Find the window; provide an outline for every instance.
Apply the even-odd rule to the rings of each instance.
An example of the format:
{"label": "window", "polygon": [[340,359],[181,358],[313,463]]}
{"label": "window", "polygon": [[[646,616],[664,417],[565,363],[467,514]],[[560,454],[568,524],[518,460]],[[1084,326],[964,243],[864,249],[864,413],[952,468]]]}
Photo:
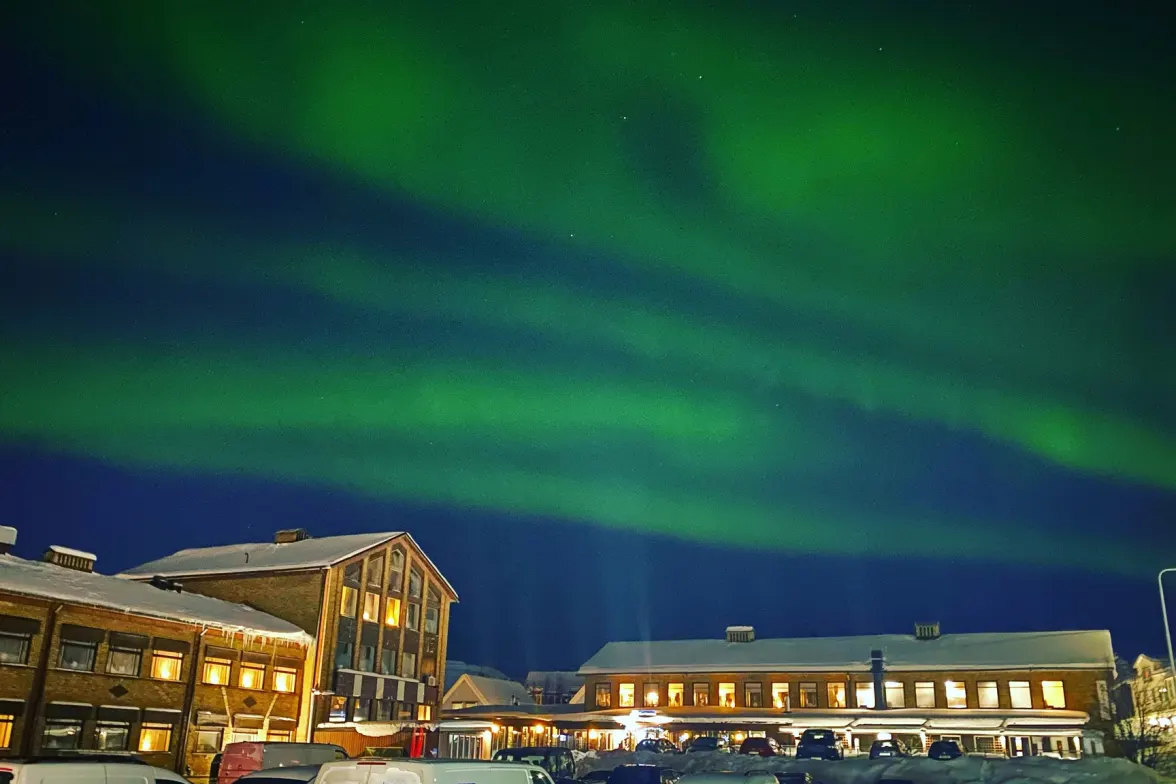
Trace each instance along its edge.
{"label": "window", "polygon": [[381,649],[381,673],[389,675],[395,675],[396,648],[392,645],[387,645]]}
{"label": "window", "polygon": [[670,683],[667,688],[668,702],[668,707],[682,707],[684,696],[684,684],[680,683]]}
{"label": "window", "polygon": [[709,683],[694,683],[692,688],[693,692],[693,704],[696,706],[707,706],[710,704],[709,697]]}
{"label": "window", "polygon": [[138,649],[129,649],[113,648],[109,651],[107,673],[117,675],[138,677],[141,671],[142,651]]}
{"label": "window", "polygon": [[65,719],[47,719],[43,728],[42,749],[57,749],[70,750],[80,748],[80,738],[83,724],[81,720]]}
{"label": "window", "polygon": [[964,709],[968,707],[967,702],[967,698],[966,685],[962,682],[949,680],[944,683],[947,708],[956,709]]}
{"label": "window", "polygon": [[196,753],[214,754],[220,752],[222,748],[223,730],[219,729],[198,729],[196,735],[196,745],[195,749]]}
{"label": "window", "polygon": [[293,741],[293,735],[292,731],[286,730],[269,730],[266,740],[270,742],[288,743]]}
{"label": "window", "polygon": [[997,683],[993,681],[986,681],[977,683],[978,703],[980,708],[985,708],[994,709],[999,707],[998,688]]}
{"label": "window", "polygon": [[376,645],[361,645],[359,649],[360,654],[358,667],[361,671],[368,672],[375,672]]}
{"label": "window", "polygon": [[419,629],[420,611],[420,605],[410,603],[407,607],[407,612],[406,625],[407,629],[415,631]]}
{"label": "window", "polygon": [[1010,707],[1016,709],[1032,709],[1032,703],[1029,681],[1010,681],[1009,685],[1010,699]]}
{"label": "window", "polygon": [[12,733],[15,717],[9,714],[0,714],[0,749],[8,749],[11,745]]}
{"label": "window", "polygon": [[431,721],[431,705],[425,704],[419,704],[417,712],[417,721]]}
{"label": "window", "polygon": [[351,641],[346,641],[338,643],[335,654],[335,665],[336,669],[350,669],[353,665],[353,658],[354,646]]}
{"label": "window", "polygon": [[340,614],[350,618],[356,617],[357,609],[358,595],[356,589],[346,585],[342,589]]}
{"label": "window", "polygon": [[935,708],[935,686],[934,682],[916,682],[915,687],[915,699],[917,708]]}
{"label": "window", "polygon": [[367,622],[378,623],[379,619],[380,595],[370,591],[364,593],[363,620]]}
{"label": "window", "polygon": [[130,723],[120,722],[100,721],[95,725],[94,748],[103,751],[126,751],[129,747]]}
{"label": "window", "polygon": [[859,682],[855,684],[855,700],[857,708],[866,708],[871,709],[875,708],[875,702],[874,687],[873,683],[865,683]]}
{"label": "window", "polygon": [[378,589],[383,586],[384,570],[384,556],[380,554],[372,557],[368,560],[367,577],[367,586]]}
{"label": "window", "polygon": [[400,623],[401,602],[399,598],[389,597],[386,602],[385,617],[385,625],[389,627],[398,627]]}
{"label": "window", "polygon": [[273,673],[273,687],[274,691],[288,693],[293,693],[296,689],[297,671],[291,668],[277,667]]}
{"label": "window", "polygon": [[829,708],[843,708],[847,707],[846,700],[846,684],[842,682],[831,682],[827,684],[827,704]]}
{"label": "window", "polygon": [[416,657],[415,653],[407,652],[403,652],[402,659],[401,676],[407,678],[416,678]]}
{"label": "window", "polygon": [[151,669],[151,677],[162,680],[176,681],[180,679],[184,654],[173,652],[156,650],[152,652]]}
{"label": "window", "polygon": [[361,698],[353,698],[352,711],[352,721],[358,722],[370,720],[372,716],[373,707],[371,698]]}
{"label": "window", "polygon": [[435,607],[427,607],[425,617],[425,626],[424,630],[426,634],[438,634],[439,628],[439,608]]}
{"label": "window", "polygon": [[346,722],[348,710],[348,698],[345,696],[333,696],[331,699],[328,721],[333,722]]}
{"label": "window", "polygon": [[773,682],[771,686],[772,706],[779,710],[785,710],[790,708],[789,693],[789,687],[787,683]]}
{"label": "window", "polygon": [[719,706],[723,708],[735,708],[735,683],[720,683],[718,686],[718,694]]}
{"label": "window", "polygon": [[361,575],[361,564],[357,562],[346,566],[344,570],[343,581],[345,585],[359,587]]}
{"label": "window", "polygon": [[0,636],[0,664],[27,664],[31,639],[31,635],[2,632]]}
{"label": "window", "polygon": [[595,687],[595,705],[599,708],[606,708],[611,707],[611,685],[607,683],[597,683]]}
{"label": "window", "polygon": [[816,683],[801,683],[799,687],[800,689],[800,708],[814,708],[818,707],[818,691]]}
{"label": "window", "polygon": [[94,672],[97,649],[97,643],[68,640],[63,640],[60,649],[58,666],[63,669],[90,672]]}
{"label": "window", "polygon": [[218,685],[228,685],[230,681],[231,665],[231,661],[227,659],[217,658],[210,658],[206,656],[203,667],[202,679],[205,684]]}
{"label": "window", "polygon": [[172,726],[165,724],[153,724],[145,723],[141,726],[138,752],[157,752],[168,751],[170,747],[172,731]]}
{"label": "window", "polygon": [[1042,681],[1043,703],[1046,708],[1055,709],[1064,709],[1066,706],[1063,681],[1051,680],[1049,681]]}
{"label": "window", "polygon": [[626,708],[631,708],[635,706],[635,685],[632,683],[621,683],[619,687],[619,707]]}
{"label": "window", "polygon": [[404,553],[399,550],[394,550],[391,554],[389,565],[390,570],[389,579],[389,589],[399,592],[403,590],[402,584],[404,564]]}
{"label": "window", "polygon": [[408,590],[409,598],[420,599],[422,595],[422,587],[423,583],[422,578],[419,572],[414,570],[410,572],[409,581],[409,588]]}
{"label": "window", "polygon": [[888,708],[901,708],[905,707],[905,687],[902,682],[892,681],[887,681],[885,684],[885,691],[886,703]]}
{"label": "window", "polygon": [[762,684],[757,682],[744,683],[745,706],[749,708],[763,708],[763,697]]}
{"label": "window", "polygon": [[[389,721],[392,717],[392,712],[393,700],[389,699],[381,699],[376,701],[375,706],[376,716],[375,721]],[[477,703],[469,703],[465,707],[475,707]]]}
{"label": "window", "polygon": [[239,677],[239,684],[241,688],[248,689],[260,689],[264,688],[265,671],[265,665],[258,663],[242,663],[240,668]]}
{"label": "window", "polygon": [[654,682],[648,682],[644,684],[643,692],[644,698],[644,707],[650,708],[659,706],[660,691],[658,684]]}

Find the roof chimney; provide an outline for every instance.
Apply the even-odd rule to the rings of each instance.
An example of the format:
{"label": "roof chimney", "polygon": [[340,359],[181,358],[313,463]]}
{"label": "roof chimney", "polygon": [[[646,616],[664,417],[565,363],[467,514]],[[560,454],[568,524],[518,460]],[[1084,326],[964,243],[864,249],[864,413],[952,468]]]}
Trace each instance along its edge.
{"label": "roof chimney", "polygon": [[293,529],[284,529],[276,532],[274,539],[274,544],[287,544],[305,540],[311,538],[306,529],[302,528],[297,528]]}
{"label": "roof chimney", "polygon": [[938,639],[941,635],[940,630],[940,626],[938,622],[932,623],[917,623],[915,626],[915,636],[917,640],[933,640]]}
{"label": "roof chimney", "polygon": [[15,544],[17,537],[17,529],[9,526],[0,526],[0,554],[8,554]]}
{"label": "roof chimney", "polygon": [[749,643],[754,641],[755,637],[754,627],[750,626],[730,626],[726,628],[726,638],[728,643]]}
{"label": "roof chimney", "polygon": [[65,568],[88,573],[93,572],[97,556],[87,552],[55,545],[46,550],[42,561]]}
{"label": "roof chimney", "polygon": [[156,575],[151,578],[149,582],[151,586],[164,591],[173,591],[178,593],[182,593],[183,588],[181,584],[163,577]]}

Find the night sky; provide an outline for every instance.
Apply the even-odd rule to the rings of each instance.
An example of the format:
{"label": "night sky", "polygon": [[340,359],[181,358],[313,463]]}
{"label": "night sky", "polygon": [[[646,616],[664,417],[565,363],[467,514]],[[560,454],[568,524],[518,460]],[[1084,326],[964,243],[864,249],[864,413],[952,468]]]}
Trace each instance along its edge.
{"label": "night sky", "polygon": [[899,632],[938,619],[946,632],[1110,627],[1122,656],[1164,646],[1154,571],[1176,564],[1176,115],[1169,29],[1158,7],[1109,3],[755,2],[238,2],[27,3],[0,13],[0,522],[18,526],[24,556],[55,543],[96,550],[101,570],[112,572],[184,547],[269,539],[277,528],[304,526],[315,534],[408,529],[459,591],[449,656],[508,670],[575,668],[607,640],[720,635],[728,623],[754,623],[762,636]]}

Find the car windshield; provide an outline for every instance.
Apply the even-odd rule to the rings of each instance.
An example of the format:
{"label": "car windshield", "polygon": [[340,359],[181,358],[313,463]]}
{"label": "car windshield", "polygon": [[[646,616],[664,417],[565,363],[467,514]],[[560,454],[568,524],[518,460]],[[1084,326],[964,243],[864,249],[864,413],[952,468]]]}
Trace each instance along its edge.
{"label": "car windshield", "polygon": [[701,737],[695,739],[692,743],[693,746],[701,748],[716,748],[719,744],[719,739],[712,737]]}

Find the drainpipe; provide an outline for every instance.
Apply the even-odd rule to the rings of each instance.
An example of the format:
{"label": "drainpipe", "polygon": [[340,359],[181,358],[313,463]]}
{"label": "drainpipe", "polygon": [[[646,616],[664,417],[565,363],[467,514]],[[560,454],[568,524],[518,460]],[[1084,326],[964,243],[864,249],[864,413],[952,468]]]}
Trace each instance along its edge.
{"label": "drainpipe", "polygon": [[875,708],[879,710],[887,710],[884,675],[885,676],[883,651],[879,649],[875,649],[871,651],[871,670],[873,678]]}
{"label": "drainpipe", "polygon": [[208,629],[202,628],[194,637],[189,676],[185,688],[179,731],[179,736],[182,748],[178,754],[174,768],[175,772],[182,775],[185,773],[189,729],[191,725],[191,713],[194,706],[194,696],[198,675],[198,666],[201,656],[202,639]]}
{"label": "drainpipe", "polygon": [[46,629],[43,639],[38,664],[33,676],[31,688],[25,707],[25,714],[20,747],[21,756],[28,757],[33,756],[33,746],[38,714],[41,712],[44,701],[44,694],[53,643],[55,636],[57,615],[63,604],[50,605],[46,619]]}

